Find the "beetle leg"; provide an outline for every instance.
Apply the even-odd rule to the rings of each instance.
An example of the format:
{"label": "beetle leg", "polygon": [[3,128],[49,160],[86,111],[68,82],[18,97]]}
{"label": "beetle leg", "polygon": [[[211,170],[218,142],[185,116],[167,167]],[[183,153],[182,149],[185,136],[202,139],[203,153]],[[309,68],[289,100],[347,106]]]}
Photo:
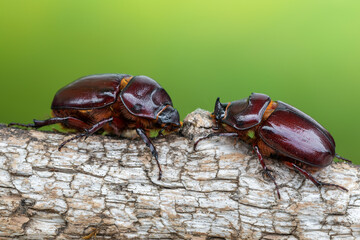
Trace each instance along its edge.
{"label": "beetle leg", "polygon": [[86,130],[85,140],[91,135],[102,128],[106,124],[113,121],[113,117],[109,117],[111,118],[104,119],[99,122],[95,124],[89,129]]}
{"label": "beetle leg", "polygon": [[15,125],[25,127],[39,128],[44,126],[51,125],[59,123],[63,124],[66,126],[70,126],[73,128],[80,129],[84,129],[88,127],[89,127],[89,125],[81,120],[73,117],[55,117],[53,118],[52,118],[44,120],[38,120],[34,119],[33,122],[35,123],[30,124],[12,123],[8,124],[8,126],[12,126]]}
{"label": "beetle leg", "polygon": [[342,160],[347,162],[352,163],[352,161],[348,159],[344,158],[337,154],[335,154],[335,157]]}
{"label": "beetle leg", "polygon": [[214,132],[204,137],[199,138],[194,144],[194,148],[193,146],[194,151],[196,151],[196,148],[199,142],[205,139],[212,138],[210,137],[217,136],[229,136],[233,137],[238,136],[238,134],[234,132]]}
{"label": "beetle leg", "polygon": [[312,181],[317,187],[328,186],[332,186],[337,187],[346,191],[348,191],[349,190],[339,185],[329,183],[325,183],[318,180],[305,170],[301,168],[295,164],[290,162],[287,162],[287,165],[289,165],[293,168],[299,172],[308,179]]}
{"label": "beetle leg", "polygon": [[111,117],[107,119],[105,119],[95,124],[90,128],[89,129],[85,129],[85,132],[79,134],[67,140],[66,140],[59,145],[58,150],[61,151],[62,147],[67,143],[71,141],[85,136],[85,140],[91,135],[102,128],[104,125],[112,121],[114,119]]}
{"label": "beetle leg", "polygon": [[220,124],[221,124],[219,120],[216,120],[215,126],[211,127],[213,128],[211,129],[215,131],[220,129]]}
{"label": "beetle leg", "polygon": [[280,198],[279,188],[275,180],[275,179],[270,173],[271,170],[267,168],[267,167],[261,153],[260,152],[258,146],[254,145],[253,148],[257,155],[264,172],[265,172],[265,173],[274,183],[276,187],[277,193],[277,194],[280,200],[281,196]]}
{"label": "beetle leg", "polygon": [[160,180],[162,176],[162,172],[160,164],[158,160],[158,154],[155,147],[150,139],[145,133],[143,129],[137,128],[136,131],[137,133],[142,139],[149,148],[150,148],[151,152],[155,159],[158,166],[159,171],[159,175],[158,180]]}
{"label": "beetle leg", "polygon": [[165,126],[164,128],[160,129],[158,133],[157,137],[162,137],[165,135],[163,133],[165,129]]}

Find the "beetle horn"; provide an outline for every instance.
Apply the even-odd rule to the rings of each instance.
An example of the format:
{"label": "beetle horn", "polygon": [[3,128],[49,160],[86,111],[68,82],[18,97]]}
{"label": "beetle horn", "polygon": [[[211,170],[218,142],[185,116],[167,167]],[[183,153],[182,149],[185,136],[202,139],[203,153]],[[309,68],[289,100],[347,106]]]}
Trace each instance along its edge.
{"label": "beetle horn", "polygon": [[213,114],[215,117],[215,119],[219,121],[220,120],[224,117],[225,113],[225,109],[223,105],[220,101],[220,98],[219,97],[216,99],[215,106]]}

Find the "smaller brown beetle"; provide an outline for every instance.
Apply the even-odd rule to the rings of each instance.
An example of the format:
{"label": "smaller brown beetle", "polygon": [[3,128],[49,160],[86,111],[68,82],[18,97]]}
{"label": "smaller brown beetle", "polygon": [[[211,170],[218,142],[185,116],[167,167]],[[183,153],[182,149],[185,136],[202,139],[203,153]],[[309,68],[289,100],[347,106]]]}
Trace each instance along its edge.
{"label": "smaller brown beetle", "polygon": [[227,103],[221,103],[219,98],[216,100],[215,107],[212,117],[216,125],[213,129],[221,131],[212,133],[198,140],[194,145],[194,151],[197,145],[201,140],[215,136],[231,136],[236,137],[252,145],[253,151],[256,153],[264,172],[275,184],[278,196],[280,198],[279,188],[264,161],[263,156],[268,157],[273,157],[279,159],[288,166],[297,171],[310,180],[318,187],[325,186],[332,186],[348,191],[343,187],[335,184],[322,182],[318,180],[314,177],[305,169],[316,170],[326,167],[332,163],[334,157],[345,161],[352,162],[335,153],[335,141],[329,132],[317,122],[309,116],[292,106],[280,101],[272,101],[268,95],[257,93],[252,93],[250,97]]}
{"label": "smaller brown beetle", "polygon": [[181,126],[178,111],[174,108],[170,97],[166,91],[154,80],[146,76],[133,76],[125,74],[103,74],[101,75],[92,75],[81,78],[69,84],[58,91],[55,96],[51,106],[53,118],[42,120],[34,120],[33,124],[10,123],[9,126],[16,125],[26,127],[38,128],[49,125],[60,123],[64,128],[76,130],[81,133],[61,143],[58,149],[60,150],[67,143],[78,138],[85,137],[85,139],[96,132],[106,131],[108,133],[119,135],[125,130],[130,129],[136,129],[137,133],[151,150],[152,154],[155,158],[159,169],[159,180],[161,179],[162,171],[158,159],[158,154],[155,147],[149,137],[150,130],[155,129],[160,130],[159,135],[163,131],[172,132],[178,130]]}

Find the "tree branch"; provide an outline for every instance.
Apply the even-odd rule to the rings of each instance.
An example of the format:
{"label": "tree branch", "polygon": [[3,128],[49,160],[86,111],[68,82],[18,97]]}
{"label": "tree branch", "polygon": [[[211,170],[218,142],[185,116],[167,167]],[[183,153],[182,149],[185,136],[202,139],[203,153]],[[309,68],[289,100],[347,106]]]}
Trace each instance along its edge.
{"label": "tree branch", "polygon": [[181,136],[175,134],[153,140],[159,154],[159,160],[163,170],[163,179],[157,181],[158,169],[149,150],[142,141],[100,136],[92,136],[85,141],[78,140],[68,143],[60,153],[57,149],[62,141],[73,136],[55,133],[0,127],[0,239],[24,238],[77,239],[85,236],[109,239],[147,239],[152,238],[195,239],[360,239],[360,171],[358,166],[344,163],[336,163],[314,174],[322,181],[336,183],[347,188],[349,192],[325,187],[320,190],[297,173],[287,168],[279,161],[266,159],[267,165],[272,169],[280,188],[281,199],[277,198],[274,184],[263,177],[261,167],[256,157],[247,145],[230,137],[215,137],[199,142],[197,153],[193,151],[194,140],[211,132],[211,121],[208,112],[197,110],[186,117]]}

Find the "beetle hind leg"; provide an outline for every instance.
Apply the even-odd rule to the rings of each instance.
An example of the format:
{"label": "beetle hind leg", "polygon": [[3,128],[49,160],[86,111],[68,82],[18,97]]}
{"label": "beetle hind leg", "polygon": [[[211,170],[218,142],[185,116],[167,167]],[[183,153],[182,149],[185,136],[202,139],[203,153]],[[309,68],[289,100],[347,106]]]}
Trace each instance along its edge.
{"label": "beetle hind leg", "polygon": [[81,120],[73,117],[53,117],[55,118],[51,118],[44,120],[39,120],[33,119],[33,123],[29,124],[13,123],[9,123],[8,126],[20,126],[25,127],[38,128],[59,123],[67,127],[75,129],[85,129],[90,126],[89,125]]}
{"label": "beetle hind leg", "polygon": [[323,186],[331,186],[336,187],[342,189],[346,191],[348,191],[349,190],[339,185],[337,185],[335,184],[322,182],[318,180],[314,177],[308,172],[295,164],[290,162],[287,162],[285,163],[291,167],[296,170],[304,176],[311,181],[319,188]]}
{"label": "beetle hind leg", "polygon": [[[34,123],[28,124],[16,123],[12,122],[8,124],[8,127],[15,126],[19,126],[29,128],[29,127],[34,128],[38,128]],[[35,120],[34,121],[35,123]]]}

